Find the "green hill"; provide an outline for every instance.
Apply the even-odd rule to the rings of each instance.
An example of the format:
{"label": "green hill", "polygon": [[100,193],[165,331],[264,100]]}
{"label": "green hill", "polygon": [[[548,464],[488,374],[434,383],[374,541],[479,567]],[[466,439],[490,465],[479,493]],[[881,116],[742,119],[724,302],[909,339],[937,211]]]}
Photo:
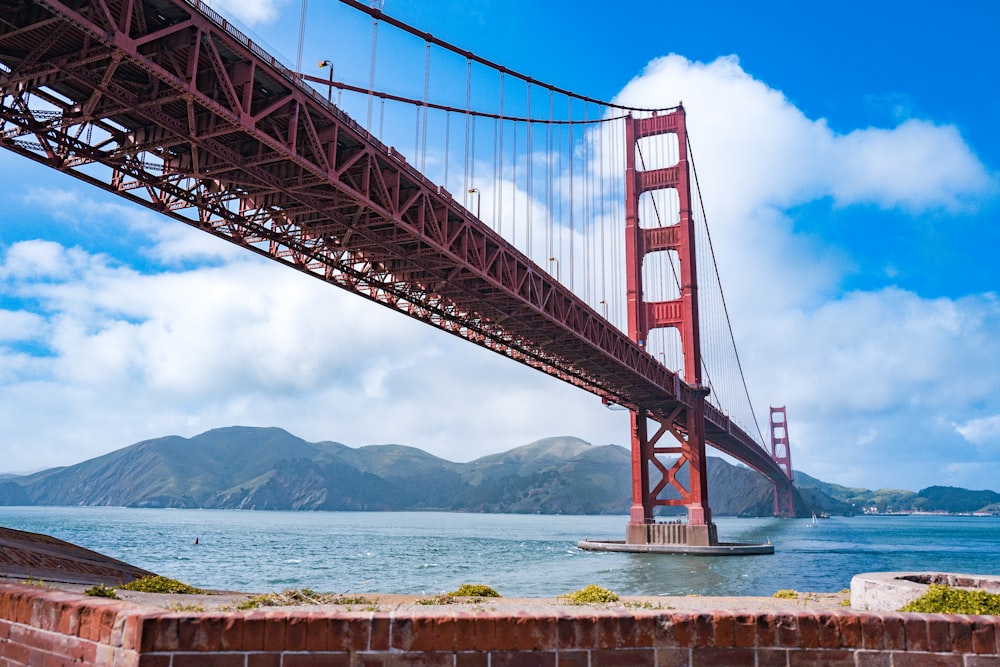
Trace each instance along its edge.
{"label": "green hill", "polygon": [[[466,463],[450,462],[413,447],[394,444],[351,447],[332,441],[309,443],[279,428],[226,427],[189,438],[170,436],[144,441],[76,465],[0,479],[0,505],[75,505],[282,510],[437,510],[487,512],[589,514],[626,514],[631,504],[631,460],[629,451],[617,445],[596,446],[570,436],[548,438]],[[797,511],[805,517],[812,511],[839,514],[861,513],[863,507],[969,512],[1000,503],[1000,494],[932,486],[917,493],[897,490],[870,491],[829,484],[796,471]],[[745,467],[708,457],[710,505],[715,516],[769,516],[773,514],[773,487],[764,477]],[[662,508],[665,514],[682,513],[682,508]],[[686,485],[686,468],[682,468],[677,479]]]}
{"label": "green hill", "polygon": [[[406,510],[435,509],[455,511],[576,514],[627,513],[630,505],[630,453],[617,445],[594,446],[571,436],[549,438],[466,463],[450,462],[415,448],[392,444],[352,448],[336,442],[309,443],[279,428],[230,427],[213,430],[191,438],[171,436],[144,441],[73,466],[5,479],[0,487],[0,505],[99,505],[149,507],[321,510]],[[714,458],[708,459],[710,500],[715,515],[767,516],[774,510],[771,485],[754,471]]]}

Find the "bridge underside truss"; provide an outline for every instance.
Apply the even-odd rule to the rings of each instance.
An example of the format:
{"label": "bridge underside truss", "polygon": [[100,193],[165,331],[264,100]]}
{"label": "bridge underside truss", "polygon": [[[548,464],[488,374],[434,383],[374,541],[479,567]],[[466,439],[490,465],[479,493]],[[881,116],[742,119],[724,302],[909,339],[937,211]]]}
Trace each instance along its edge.
{"label": "bridge underside truss", "polygon": [[[0,146],[542,371],[625,407],[642,409],[682,430],[697,393],[639,346],[407,163],[403,156],[378,141],[226,21],[196,0],[0,0]],[[765,450],[717,409],[705,405],[707,441],[774,479],[781,473]]]}

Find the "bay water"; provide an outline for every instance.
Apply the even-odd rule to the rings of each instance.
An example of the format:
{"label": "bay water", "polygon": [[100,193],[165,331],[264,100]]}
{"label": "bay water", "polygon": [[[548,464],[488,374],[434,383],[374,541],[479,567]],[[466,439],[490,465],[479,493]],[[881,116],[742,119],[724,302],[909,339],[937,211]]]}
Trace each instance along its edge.
{"label": "bay water", "polygon": [[298,587],[333,593],[390,593],[430,595],[456,589],[460,583],[486,583],[507,597],[546,597],[564,594],[594,582],[623,595],[771,595],[779,589],[832,593],[849,587],[853,574],[880,571],[941,571],[1000,575],[1000,517],[942,516],[885,516],[835,517],[812,522],[804,519],[717,519],[720,541],[774,543],[775,555],[722,557],[585,552],[575,546],[579,539],[623,539],[627,516],[512,515],[423,512],[306,512],[150,509],[90,507],[0,507],[0,526],[55,536],[157,573],[205,588],[264,593]]}

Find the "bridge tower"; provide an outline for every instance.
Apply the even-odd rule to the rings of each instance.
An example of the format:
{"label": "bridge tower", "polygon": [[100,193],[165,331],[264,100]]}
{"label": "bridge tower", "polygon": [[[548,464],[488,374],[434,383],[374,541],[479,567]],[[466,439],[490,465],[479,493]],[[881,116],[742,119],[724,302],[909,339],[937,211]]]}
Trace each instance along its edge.
{"label": "bridge tower", "polygon": [[787,422],[786,406],[776,407],[771,406],[770,410],[771,456],[774,460],[785,473],[789,483],[782,485],[775,482],[774,493],[774,510],[775,516],[789,518],[795,517],[793,478]]}
{"label": "bridge tower", "polygon": [[[675,328],[679,332],[684,358],[684,381],[696,390],[693,404],[670,415],[652,415],[645,409],[633,410],[631,416],[632,502],[626,540],[630,544],[664,543],[709,546],[719,544],[708,504],[704,404],[708,391],[702,384],[695,237],[684,108],[680,105],[673,113],[640,118],[629,115],[626,119],[626,251],[628,335],[641,346],[645,346],[650,331],[659,328]],[[643,261],[645,256],[657,252],[673,252],[679,265],[679,297],[670,301],[648,302],[643,297]],[[639,221],[640,198],[645,192],[675,189],[679,203],[679,219],[658,227],[643,227]],[[636,165],[641,139],[671,133],[677,136],[678,162],[671,166],[640,171]],[[687,506],[687,525],[656,525],[653,510],[658,506]],[[677,457],[675,461],[661,460],[661,456]],[[660,439],[669,432],[670,439],[661,444]],[[671,497],[662,497],[665,490]],[[650,438],[651,424],[655,430]],[[685,468],[687,481],[683,482]]]}

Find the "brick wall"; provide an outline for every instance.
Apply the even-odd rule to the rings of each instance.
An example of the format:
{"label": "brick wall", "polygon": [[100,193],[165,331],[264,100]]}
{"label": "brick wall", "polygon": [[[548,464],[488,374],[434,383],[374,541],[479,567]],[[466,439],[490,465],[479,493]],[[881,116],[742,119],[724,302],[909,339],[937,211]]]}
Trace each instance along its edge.
{"label": "brick wall", "polygon": [[860,613],[846,610],[826,613],[694,613],[586,606],[525,611],[477,611],[457,605],[432,607],[416,612],[331,612],[291,610],[215,613],[172,613],[122,602],[85,597],[33,586],[0,585],[0,664],[43,666],[85,664],[118,667],[361,667],[419,665],[426,667],[542,667],[656,665],[663,667],[708,665],[767,666],[823,665],[861,667],[1000,667],[1000,617]]}

